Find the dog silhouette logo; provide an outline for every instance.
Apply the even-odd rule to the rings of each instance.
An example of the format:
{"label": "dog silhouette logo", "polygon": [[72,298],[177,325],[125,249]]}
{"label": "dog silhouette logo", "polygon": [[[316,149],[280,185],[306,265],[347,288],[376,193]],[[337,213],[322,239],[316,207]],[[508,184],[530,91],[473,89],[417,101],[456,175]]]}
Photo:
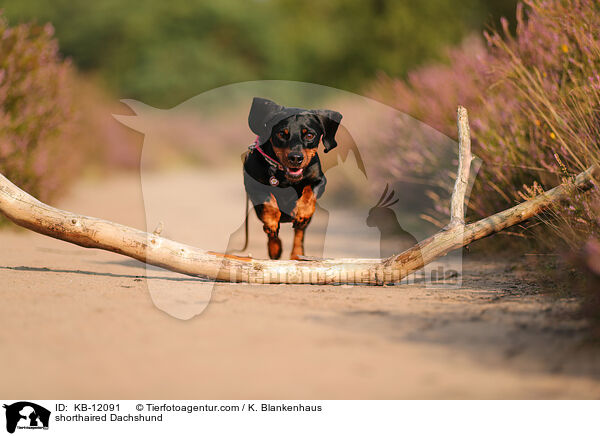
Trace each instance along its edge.
{"label": "dog silhouette logo", "polygon": [[21,401],[8,405],[2,405],[6,410],[6,428],[9,433],[14,433],[16,429],[48,429],[50,416],[51,412],[45,408],[34,403],[25,401]]}

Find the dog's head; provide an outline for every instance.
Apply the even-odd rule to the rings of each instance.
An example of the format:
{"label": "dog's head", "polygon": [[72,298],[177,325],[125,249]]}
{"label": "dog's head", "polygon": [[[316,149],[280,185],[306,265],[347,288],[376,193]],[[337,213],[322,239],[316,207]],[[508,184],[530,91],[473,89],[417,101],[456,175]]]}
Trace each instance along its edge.
{"label": "dog's head", "polygon": [[259,144],[270,142],[277,157],[286,170],[286,178],[291,181],[298,181],[302,179],[304,170],[308,165],[316,153],[319,143],[322,142],[326,153],[337,146],[335,135],[342,117],[340,113],[329,110],[308,110],[297,108],[287,108],[266,99],[254,98],[249,116],[249,125],[252,131],[257,134]]}

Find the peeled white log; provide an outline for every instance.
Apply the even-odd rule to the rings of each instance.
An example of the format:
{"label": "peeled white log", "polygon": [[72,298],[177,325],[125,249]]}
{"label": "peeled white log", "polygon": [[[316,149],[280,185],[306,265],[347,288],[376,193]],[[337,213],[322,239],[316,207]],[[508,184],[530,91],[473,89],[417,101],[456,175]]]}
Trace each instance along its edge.
{"label": "peeled white log", "polygon": [[575,189],[586,190],[592,186],[592,182],[600,173],[596,165],[577,176],[573,183],[562,184],[523,203],[471,224],[464,225],[464,200],[471,158],[467,111],[459,106],[458,113],[459,143],[459,168],[452,198],[451,219],[449,226],[404,252],[386,259],[358,259],[346,258],[303,261],[281,260],[262,260],[210,252],[161,237],[158,233],[149,233],[101,219],[79,215],[48,206],[20,189],[0,173],[0,211],[16,224],[38,233],[88,248],[97,248],[121,254],[143,262],[187,275],[232,282],[266,283],[353,284],[380,284],[396,282],[451,251],[531,218],[550,205],[567,199]]}

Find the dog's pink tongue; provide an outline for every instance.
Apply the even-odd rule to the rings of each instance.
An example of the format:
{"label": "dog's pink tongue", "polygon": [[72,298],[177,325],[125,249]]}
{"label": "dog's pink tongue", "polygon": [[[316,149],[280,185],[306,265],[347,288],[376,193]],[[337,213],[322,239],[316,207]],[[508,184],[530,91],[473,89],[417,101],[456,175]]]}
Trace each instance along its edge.
{"label": "dog's pink tongue", "polygon": [[302,174],[303,170],[302,168],[298,168],[300,169],[294,170],[288,169],[289,174],[293,176],[297,176]]}

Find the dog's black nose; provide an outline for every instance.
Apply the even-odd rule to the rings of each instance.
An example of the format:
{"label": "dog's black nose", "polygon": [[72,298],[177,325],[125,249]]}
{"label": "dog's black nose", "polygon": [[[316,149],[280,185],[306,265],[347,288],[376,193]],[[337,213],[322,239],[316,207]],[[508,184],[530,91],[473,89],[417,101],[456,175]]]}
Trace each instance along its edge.
{"label": "dog's black nose", "polygon": [[304,158],[302,153],[300,152],[290,152],[288,155],[288,160],[291,165],[298,166],[302,164]]}

